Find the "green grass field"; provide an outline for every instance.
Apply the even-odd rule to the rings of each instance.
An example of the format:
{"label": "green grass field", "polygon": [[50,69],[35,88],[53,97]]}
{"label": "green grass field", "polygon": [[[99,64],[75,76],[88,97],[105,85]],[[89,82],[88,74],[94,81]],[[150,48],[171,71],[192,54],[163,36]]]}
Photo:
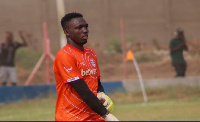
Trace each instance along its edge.
{"label": "green grass field", "polygon": [[[144,104],[142,95],[140,91],[132,93],[125,93],[119,92],[108,95],[112,98],[115,103],[115,109],[113,113],[118,119],[124,121],[128,121],[132,120],[133,121],[137,120],[141,121],[160,120],[200,120],[200,87],[183,86],[181,87],[171,87],[160,89],[147,89],[148,102]],[[49,95],[47,98],[30,100],[24,100],[14,103],[4,104],[0,105],[0,121],[11,121],[15,120],[19,121],[38,120],[48,121],[46,120],[53,121],[54,117],[55,103],[56,95]]]}

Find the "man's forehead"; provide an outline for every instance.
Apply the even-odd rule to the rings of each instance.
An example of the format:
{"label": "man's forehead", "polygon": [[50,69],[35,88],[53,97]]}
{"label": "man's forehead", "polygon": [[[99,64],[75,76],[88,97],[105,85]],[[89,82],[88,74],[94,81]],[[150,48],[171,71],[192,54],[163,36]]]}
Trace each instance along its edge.
{"label": "man's forehead", "polygon": [[75,26],[76,26],[84,24],[88,24],[87,23],[84,18],[80,17],[79,18],[75,18],[71,19],[72,20],[68,23]]}

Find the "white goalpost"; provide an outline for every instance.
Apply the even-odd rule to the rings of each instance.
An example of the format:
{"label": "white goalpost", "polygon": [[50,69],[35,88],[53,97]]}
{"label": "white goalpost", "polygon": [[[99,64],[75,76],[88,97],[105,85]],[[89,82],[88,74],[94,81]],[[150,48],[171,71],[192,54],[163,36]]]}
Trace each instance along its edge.
{"label": "white goalpost", "polygon": [[59,29],[60,39],[60,48],[64,47],[66,45],[67,41],[64,32],[63,34],[63,30],[61,26],[60,25],[61,18],[65,15],[65,11],[64,2],[63,0],[56,0],[57,15]]}

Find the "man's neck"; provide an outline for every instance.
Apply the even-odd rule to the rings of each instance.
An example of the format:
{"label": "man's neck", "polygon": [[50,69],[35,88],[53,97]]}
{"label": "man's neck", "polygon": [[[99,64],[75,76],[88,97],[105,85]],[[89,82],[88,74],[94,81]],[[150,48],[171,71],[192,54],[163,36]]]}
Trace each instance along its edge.
{"label": "man's neck", "polygon": [[75,43],[71,40],[72,41],[67,41],[67,45],[68,44],[72,46],[81,50],[82,52],[84,49],[83,45],[79,45]]}

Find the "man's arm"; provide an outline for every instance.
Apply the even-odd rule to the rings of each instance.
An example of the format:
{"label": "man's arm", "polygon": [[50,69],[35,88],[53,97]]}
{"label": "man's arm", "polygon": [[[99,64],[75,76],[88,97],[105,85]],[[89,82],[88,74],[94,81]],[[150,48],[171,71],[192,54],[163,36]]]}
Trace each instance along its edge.
{"label": "man's arm", "polygon": [[74,81],[69,83],[78,93],[80,96],[89,107],[95,112],[100,115],[104,118],[105,118],[105,117],[108,113],[108,112],[101,102],[99,100],[91,91],[88,87],[84,80],[82,79],[78,79],[80,80]]}
{"label": "man's arm", "polygon": [[170,49],[170,53],[172,53],[176,52],[176,51],[181,49],[184,45],[184,43],[182,43],[176,47]]}
{"label": "man's arm", "polygon": [[95,112],[101,116],[107,121],[119,121],[113,114],[109,113],[103,105],[96,96],[92,93],[83,79],[78,79],[80,80],[74,81],[69,83],[78,93],[80,96],[89,107]]}
{"label": "man's arm", "polygon": [[184,40],[181,40],[181,44],[173,48],[170,48],[170,52],[171,54],[181,49],[182,48],[187,48],[186,44]]}
{"label": "man's arm", "polygon": [[103,87],[100,81],[100,79],[98,79],[98,87],[97,92],[105,92]]}
{"label": "man's arm", "polygon": [[185,36],[183,34],[182,40],[184,44],[183,47],[184,50],[188,51],[188,48],[186,43]]}
{"label": "man's arm", "polygon": [[182,48],[187,51],[188,49],[185,38],[184,34],[182,34],[180,38],[181,44],[175,47],[170,49],[171,54],[172,53],[176,51],[181,49]]}
{"label": "man's arm", "polygon": [[19,31],[19,36],[21,37],[22,41],[22,46],[27,46],[27,43],[25,39],[22,31]]}

